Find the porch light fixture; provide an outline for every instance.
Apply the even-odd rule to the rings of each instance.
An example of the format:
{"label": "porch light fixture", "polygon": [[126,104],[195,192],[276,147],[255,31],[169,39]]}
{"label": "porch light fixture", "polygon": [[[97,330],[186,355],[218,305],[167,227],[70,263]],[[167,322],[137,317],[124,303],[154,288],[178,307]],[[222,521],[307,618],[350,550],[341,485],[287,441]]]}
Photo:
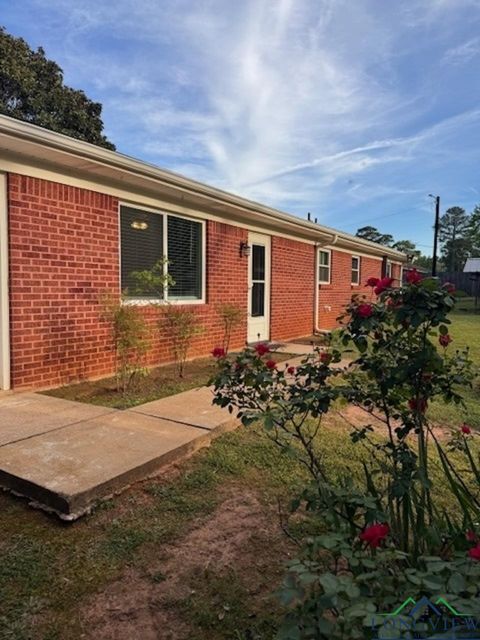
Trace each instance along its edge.
{"label": "porch light fixture", "polygon": [[133,220],[130,225],[132,229],[139,230],[146,230],[148,227],[148,223],[144,221],[137,220]]}
{"label": "porch light fixture", "polygon": [[250,246],[247,242],[243,241],[240,244],[240,256],[242,257],[246,257],[250,256],[251,251],[251,247]]}

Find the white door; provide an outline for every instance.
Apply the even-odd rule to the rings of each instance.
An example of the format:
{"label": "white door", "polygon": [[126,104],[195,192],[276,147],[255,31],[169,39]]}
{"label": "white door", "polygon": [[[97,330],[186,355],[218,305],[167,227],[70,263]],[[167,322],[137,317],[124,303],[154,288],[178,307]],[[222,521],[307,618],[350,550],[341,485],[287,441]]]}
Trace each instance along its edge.
{"label": "white door", "polygon": [[248,275],[248,332],[247,339],[249,343],[270,339],[270,287],[271,243],[270,236],[253,233],[249,233],[249,241],[250,248]]}

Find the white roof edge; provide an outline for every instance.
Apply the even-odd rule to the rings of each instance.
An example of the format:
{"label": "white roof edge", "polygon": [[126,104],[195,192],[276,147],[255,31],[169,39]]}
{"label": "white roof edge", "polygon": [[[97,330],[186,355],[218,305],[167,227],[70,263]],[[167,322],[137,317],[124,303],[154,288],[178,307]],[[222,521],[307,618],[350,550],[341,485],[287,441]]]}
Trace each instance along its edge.
{"label": "white roof edge", "polygon": [[476,258],[468,258],[466,261],[463,271],[465,273],[475,273],[480,272],[480,257]]}
{"label": "white roof edge", "polygon": [[287,222],[315,235],[324,234],[329,237],[329,242],[362,248],[366,251],[378,255],[384,255],[402,262],[406,260],[406,255],[396,250],[323,225],[314,223],[262,204],[188,178],[174,172],[160,168],[153,164],[138,160],[127,155],[113,151],[28,123],[0,114],[0,135],[4,135],[24,141],[47,146],[52,149],[73,155],[123,171],[155,179],[172,187],[176,186],[189,191],[252,211],[256,211],[279,221]]}

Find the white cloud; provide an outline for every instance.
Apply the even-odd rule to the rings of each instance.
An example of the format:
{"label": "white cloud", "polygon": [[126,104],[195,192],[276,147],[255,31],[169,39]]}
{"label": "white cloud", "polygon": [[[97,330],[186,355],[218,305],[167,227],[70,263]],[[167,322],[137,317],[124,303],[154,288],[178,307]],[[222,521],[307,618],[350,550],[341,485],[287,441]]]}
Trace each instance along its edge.
{"label": "white cloud", "polygon": [[[119,0],[114,3],[100,3],[96,0],[28,0],[64,19],[65,39],[51,33],[52,47],[76,86],[90,85],[103,103],[108,133],[122,150],[249,197],[299,211],[345,206],[350,202],[411,197],[424,189],[421,177],[447,161],[452,143],[457,161],[467,150],[468,138],[461,134],[477,122],[479,114],[464,97],[441,91],[445,70],[475,57],[480,50],[479,36],[465,33],[455,25],[469,14],[474,25],[480,0],[411,0],[407,3],[386,3],[381,0],[248,0],[236,3],[223,0]],[[435,189],[435,180],[425,177],[429,189]]]}
{"label": "white cloud", "polygon": [[448,49],[443,56],[443,63],[456,65],[468,62],[475,57],[480,54],[480,37],[475,37],[455,47]]}

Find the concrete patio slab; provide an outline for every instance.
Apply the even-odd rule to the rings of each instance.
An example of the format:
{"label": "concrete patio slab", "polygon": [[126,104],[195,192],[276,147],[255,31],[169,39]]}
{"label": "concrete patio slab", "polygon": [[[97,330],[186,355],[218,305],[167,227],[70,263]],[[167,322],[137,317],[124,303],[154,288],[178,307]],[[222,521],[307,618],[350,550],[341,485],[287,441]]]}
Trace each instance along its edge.
{"label": "concrete patio slab", "polygon": [[93,406],[33,393],[18,393],[0,396],[0,446],[61,428],[71,424],[108,414],[112,412],[111,408]]}
{"label": "concrete patio slab", "polygon": [[227,428],[237,423],[236,416],[219,407],[212,405],[213,396],[211,388],[203,387],[183,392],[178,394],[150,402],[128,410],[128,412],[158,417],[206,430],[216,429],[220,426]]}
{"label": "concrete patio slab", "polygon": [[0,447],[0,482],[2,486],[36,501],[42,506],[54,511],[64,519],[72,520],[86,512],[93,503],[121,489],[135,481],[148,477],[164,466],[184,457],[210,441],[213,433],[181,424],[128,411],[119,411]]}

